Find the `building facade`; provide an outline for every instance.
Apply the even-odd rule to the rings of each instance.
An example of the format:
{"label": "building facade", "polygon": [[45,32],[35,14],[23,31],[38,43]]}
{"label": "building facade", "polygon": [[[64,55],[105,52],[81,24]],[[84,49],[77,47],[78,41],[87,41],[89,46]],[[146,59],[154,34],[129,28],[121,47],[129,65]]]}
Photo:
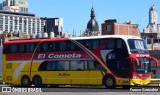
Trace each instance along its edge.
{"label": "building facade", "polygon": [[111,20],[107,20],[103,23],[102,24],[102,35],[129,35],[140,36],[139,29],[138,30],[138,25],[136,24],[134,24],[130,21],[126,23],[117,23],[117,20],[115,19],[109,19]]}
{"label": "building facade", "polygon": [[1,5],[2,5],[1,8],[2,10],[11,11],[17,12],[28,13],[28,0],[6,0],[2,2]]}
{"label": "building facade", "polygon": [[46,22],[44,32],[47,32],[50,36],[50,32],[54,32],[55,36],[62,36],[63,28],[63,18],[45,18],[46,21],[45,24]]}
{"label": "building facade", "polygon": [[145,38],[148,46],[149,51],[150,50],[160,50],[160,43],[159,45],[160,41],[160,24],[158,24],[158,12],[155,6],[154,5],[150,7],[149,10],[149,22],[146,28],[144,28],[142,34],[141,32],[141,36],[144,40]]}
{"label": "building facade", "polygon": [[154,5],[150,7],[152,8],[149,9],[149,23],[147,27],[145,28],[144,28],[143,32],[146,33],[156,33],[160,32],[160,25],[158,23],[158,15],[157,10]]}
{"label": "building facade", "polygon": [[22,32],[28,34],[37,34],[38,32],[42,32],[44,31],[45,21],[45,20],[39,17],[36,17],[35,14],[24,13],[14,12],[0,10],[0,29],[1,31],[12,32]]}

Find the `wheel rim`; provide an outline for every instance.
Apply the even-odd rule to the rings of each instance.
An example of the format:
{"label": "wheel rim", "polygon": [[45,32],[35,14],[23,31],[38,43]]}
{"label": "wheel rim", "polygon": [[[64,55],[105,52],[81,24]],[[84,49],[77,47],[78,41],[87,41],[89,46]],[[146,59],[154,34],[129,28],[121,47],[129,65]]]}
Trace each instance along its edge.
{"label": "wheel rim", "polygon": [[41,86],[41,79],[39,78],[35,78],[35,81],[34,82],[35,86]]}
{"label": "wheel rim", "polygon": [[23,84],[22,82],[23,85],[28,85],[29,84],[29,80],[27,78],[23,78],[23,82],[22,80]]}
{"label": "wheel rim", "polygon": [[109,86],[113,86],[114,82],[113,84],[113,79],[111,78],[107,78],[106,81],[106,85]]}

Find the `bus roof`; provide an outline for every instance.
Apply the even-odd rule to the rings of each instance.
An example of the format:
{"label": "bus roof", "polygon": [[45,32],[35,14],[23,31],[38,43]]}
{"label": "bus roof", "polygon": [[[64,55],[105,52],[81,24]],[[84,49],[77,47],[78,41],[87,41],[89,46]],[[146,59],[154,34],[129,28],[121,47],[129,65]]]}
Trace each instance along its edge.
{"label": "bus roof", "polygon": [[63,41],[71,39],[73,40],[77,40],[90,39],[105,38],[115,38],[130,39],[141,39],[141,38],[136,36],[122,35],[103,35],[101,36],[97,36],[83,37],[77,37],[63,38],[50,38],[36,39],[21,39],[8,41],[4,42],[5,44],[18,43],[27,43],[36,42],[45,41],[43,42],[48,41],[46,42],[53,41]]}
{"label": "bus roof", "polygon": [[116,38],[129,39],[141,39],[141,38],[137,36],[125,35],[100,35],[102,36],[97,36],[83,37],[72,37],[69,39],[78,40],[87,39],[91,39],[104,38]]}

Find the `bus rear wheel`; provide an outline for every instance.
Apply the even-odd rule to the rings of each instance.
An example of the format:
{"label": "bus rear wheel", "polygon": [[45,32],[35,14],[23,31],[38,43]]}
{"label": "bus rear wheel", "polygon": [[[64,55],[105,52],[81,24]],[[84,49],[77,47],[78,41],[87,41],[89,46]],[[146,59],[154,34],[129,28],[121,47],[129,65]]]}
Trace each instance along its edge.
{"label": "bus rear wheel", "polygon": [[41,87],[42,85],[42,80],[40,76],[35,76],[33,79],[33,84],[37,87]]}
{"label": "bus rear wheel", "polygon": [[31,86],[31,84],[30,80],[28,76],[23,76],[21,79],[21,84],[24,86]]}
{"label": "bus rear wheel", "polygon": [[106,88],[115,88],[116,82],[115,84],[115,79],[111,76],[107,76],[104,81],[104,84]]}

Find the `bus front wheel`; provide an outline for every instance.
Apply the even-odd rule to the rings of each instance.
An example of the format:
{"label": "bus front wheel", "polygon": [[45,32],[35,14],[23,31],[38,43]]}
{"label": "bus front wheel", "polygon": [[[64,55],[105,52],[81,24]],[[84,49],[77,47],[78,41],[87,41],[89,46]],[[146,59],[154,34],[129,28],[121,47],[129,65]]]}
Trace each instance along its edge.
{"label": "bus front wheel", "polygon": [[106,88],[115,88],[116,82],[115,84],[115,79],[111,76],[107,76],[104,81],[104,84]]}
{"label": "bus front wheel", "polygon": [[31,85],[30,80],[31,79],[27,76],[23,76],[21,79],[21,84],[24,86],[30,86]]}
{"label": "bus front wheel", "polygon": [[43,86],[42,85],[42,80],[40,76],[35,76],[33,79],[33,84],[37,87]]}

